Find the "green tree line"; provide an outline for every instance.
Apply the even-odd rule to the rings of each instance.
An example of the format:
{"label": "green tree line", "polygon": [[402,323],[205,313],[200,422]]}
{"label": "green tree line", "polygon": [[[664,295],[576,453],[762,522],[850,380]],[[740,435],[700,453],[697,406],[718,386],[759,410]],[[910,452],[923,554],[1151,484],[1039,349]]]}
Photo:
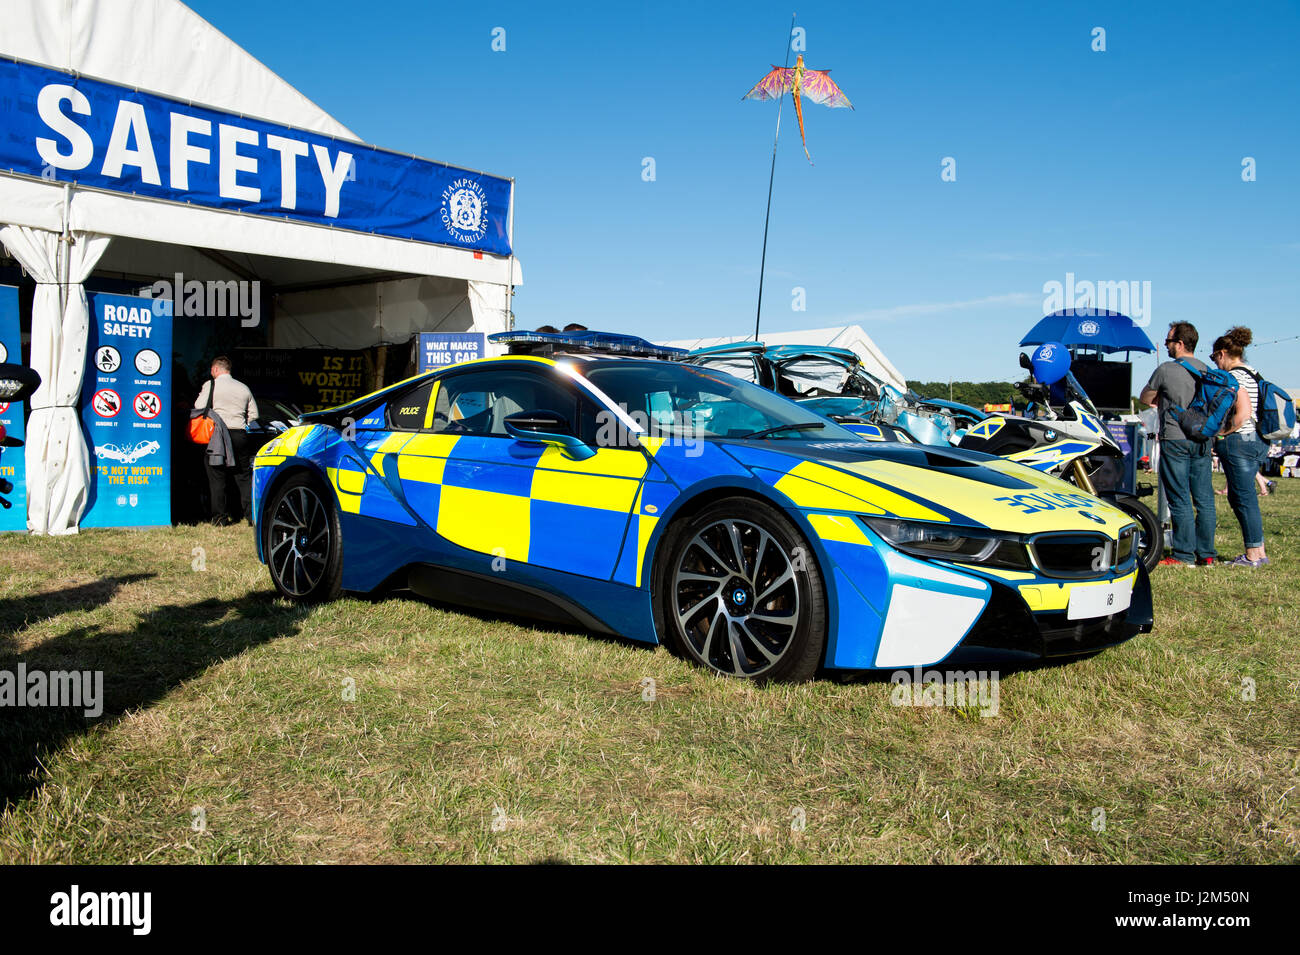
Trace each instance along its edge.
{"label": "green tree line", "polygon": [[[951,399],[981,409],[985,403],[1010,403],[1016,393],[1012,382],[986,382],[952,381],[951,386]],[[913,380],[907,380],[908,387],[922,397],[946,399],[950,398],[950,382],[928,382]]]}

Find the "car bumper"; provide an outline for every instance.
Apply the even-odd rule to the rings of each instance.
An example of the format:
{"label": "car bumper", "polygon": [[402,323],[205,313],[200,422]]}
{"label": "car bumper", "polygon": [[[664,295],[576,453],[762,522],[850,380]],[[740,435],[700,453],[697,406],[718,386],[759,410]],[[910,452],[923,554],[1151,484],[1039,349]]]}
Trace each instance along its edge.
{"label": "car bumper", "polygon": [[960,643],[958,647],[1025,652],[1037,657],[1060,657],[1092,652],[1123,642],[1140,633],[1150,632],[1153,624],[1153,607],[1149,577],[1139,566],[1128,609],[1112,615],[1071,621],[1065,610],[1033,611],[1015,587],[993,582],[990,598],[983,612]]}

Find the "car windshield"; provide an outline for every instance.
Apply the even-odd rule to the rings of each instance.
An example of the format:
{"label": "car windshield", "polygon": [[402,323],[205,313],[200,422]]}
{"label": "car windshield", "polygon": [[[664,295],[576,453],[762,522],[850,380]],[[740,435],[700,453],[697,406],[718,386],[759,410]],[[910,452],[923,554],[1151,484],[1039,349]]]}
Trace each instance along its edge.
{"label": "car windshield", "polygon": [[703,366],[654,361],[627,360],[583,366],[580,373],[651,435],[709,438],[763,437],[774,440],[856,440],[855,436],[817,413],[756,385]]}

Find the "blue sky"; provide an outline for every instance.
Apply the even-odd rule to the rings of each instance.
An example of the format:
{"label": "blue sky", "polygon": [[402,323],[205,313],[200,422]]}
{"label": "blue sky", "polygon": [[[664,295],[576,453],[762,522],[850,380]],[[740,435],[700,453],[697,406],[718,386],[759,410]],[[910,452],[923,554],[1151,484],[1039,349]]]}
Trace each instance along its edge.
{"label": "blue sky", "polygon": [[[1017,378],[1016,342],[1042,314],[1045,282],[1058,281],[1150,282],[1150,336],[1159,343],[1170,320],[1190,320],[1210,339],[1237,322],[1253,327],[1257,342],[1299,334],[1300,272],[1300,6],[1293,2],[1221,3],[922,2],[894,4],[808,3],[797,6],[810,68],[830,69],[856,110],[804,107],[813,167],[804,159],[788,98],[782,121],[764,299],[764,328],[782,330],[860,322],[909,379]],[[370,143],[517,178],[515,246],[525,273],[514,307],[520,327],[573,322],[660,339],[752,332],[776,103],[742,102],[740,97],[783,55],[791,8],[774,2],[605,4],[379,2],[192,0],[190,6]],[[1255,364],[1285,385],[1300,385],[1300,339],[1254,350]],[[940,181],[943,157],[956,159],[956,182]],[[1242,182],[1242,158],[1254,157],[1257,180]],[[1106,52],[1092,51],[1094,27],[1105,28]],[[1155,363],[1142,358],[1133,373],[1139,386]],[[505,52],[491,50],[495,27],[505,29]],[[654,158],[655,181],[642,179],[644,158]],[[796,287],[805,290],[806,311],[793,311]]]}

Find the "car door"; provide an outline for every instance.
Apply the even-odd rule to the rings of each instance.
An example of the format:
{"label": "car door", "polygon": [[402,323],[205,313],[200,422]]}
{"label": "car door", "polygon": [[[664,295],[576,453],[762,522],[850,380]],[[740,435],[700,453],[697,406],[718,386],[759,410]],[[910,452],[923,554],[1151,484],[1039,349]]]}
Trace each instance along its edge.
{"label": "car door", "polygon": [[[546,362],[502,362],[440,376],[426,406],[419,431],[404,442],[397,454],[397,472],[408,504],[441,536],[462,547],[505,560],[504,570],[511,561],[603,579],[611,578],[650,459],[638,448],[598,447],[594,424],[597,412],[594,401]],[[577,461],[558,448],[518,440],[506,433],[505,418],[520,411],[549,411],[563,416],[596,453]]]}

